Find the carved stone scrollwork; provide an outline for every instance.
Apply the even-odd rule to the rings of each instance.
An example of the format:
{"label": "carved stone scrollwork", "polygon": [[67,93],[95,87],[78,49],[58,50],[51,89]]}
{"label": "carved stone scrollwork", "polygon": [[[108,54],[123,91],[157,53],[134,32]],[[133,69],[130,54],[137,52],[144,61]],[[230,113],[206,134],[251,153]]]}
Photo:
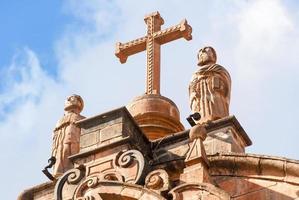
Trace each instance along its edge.
{"label": "carved stone scrollwork", "polygon": [[[75,196],[71,199],[74,200],[105,200],[110,199],[108,200],[119,199],[142,199],[161,200],[165,200],[165,198],[154,192],[153,191],[138,185],[123,183],[116,181],[98,181],[97,185],[95,188],[89,189],[91,188],[85,189],[83,193],[80,192],[75,194]],[[81,185],[84,187],[86,186]]]}
{"label": "carved stone scrollwork", "polygon": [[98,177],[100,181],[115,181],[124,182],[125,180],[124,181],[124,176],[123,176],[119,173],[115,171],[106,171],[108,172],[104,172],[100,174],[99,175]]}
{"label": "carved stone scrollwork", "polygon": [[[119,152],[114,161],[114,163],[116,167],[116,171],[122,174],[124,180],[122,181],[134,184],[139,183],[142,178],[143,178],[145,165],[145,160],[143,156],[139,151],[135,150],[130,150],[123,152]],[[136,171],[134,174],[130,175],[130,170],[132,172],[133,169],[133,172]],[[119,177],[116,174],[115,178]],[[118,179],[120,182],[119,178]]]}
{"label": "carved stone scrollwork", "polygon": [[[137,184],[144,180],[145,168],[145,160],[143,156],[139,151],[136,150],[120,151],[114,159],[103,160],[97,163],[93,163],[92,165],[83,166],[67,171],[58,181],[55,187],[55,200],[69,199],[76,200],[95,200],[102,199],[96,191],[102,186],[103,182],[109,182],[109,185],[111,182],[120,183]],[[168,177],[168,174],[162,176],[164,182],[164,177]],[[165,174],[162,170],[159,174]],[[154,181],[150,177],[151,182]],[[162,184],[163,188],[165,186]]]}
{"label": "carved stone scrollwork", "polygon": [[89,194],[85,194],[90,190],[92,190],[92,189],[97,187],[99,183],[99,178],[96,176],[91,176],[93,177],[89,177],[82,182],[76,189],[73,197],[75,197],[72,199],[79,200],[92,200],[99,199]]}
{"label": "carved stone scrollwork", "polygon": [[80,182],[84,176],[85,174],[85,167],[82,165],[81,164],[78,168],[72,169],[64,173],[64,174],[58,181],[55,186],[54,193],[54,199],[57,200],[63,200],[62,193],[63,187],[67,181],[68,184],[76,184]]}
{"label": "carved stone scrollwork", "polygon": [[221,200],[231,200],[230,195],[223,190],[211,184],[207,183],[195,184],[191,183],[187,183],[178,186],[172,189],[169,193],[173,198],[173,200],[180,200],[184,199],[201,200],[206,199]]}
{"label": "carved stone scrollwork", "polygon": [[160,193],[161,192],[169,190],[170,185],[169,181],[169,177],[167,172],[166,171],[162,169],[158,169],[151,172],[146,176],[145,181],[145,186],[146,188],[154,190]]}
{"label": "carved stone scrollwork", "polygon": [[[93,196],[86,196],[84,197],[80,197],[74,200],[96,200]],[[97,200],[102,200],[100,197],[100,199],[98,198]]]}

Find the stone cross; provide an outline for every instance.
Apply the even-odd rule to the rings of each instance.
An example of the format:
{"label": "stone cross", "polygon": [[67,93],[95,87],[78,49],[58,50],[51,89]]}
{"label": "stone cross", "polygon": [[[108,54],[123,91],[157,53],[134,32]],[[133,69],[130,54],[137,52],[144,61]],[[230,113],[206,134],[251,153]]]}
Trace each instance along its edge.
{"label": "stone cross", "polygon": [[146,16],[144,19],[147,26],[147,35],[143,37],[139,38],[123,44],[119,42],[116,45],[116,50],[115,54],[119,59],[121,63],[125,63],[128,56],[138,53],[142,51],[146,50],[147,56],[147,73],[146,90],[146,94],[160,94],[160,45],[164,44],[183,37],[187,40],[192,40],[192,29],[185,19],[179,24],[163,30],[161,30],[161,25],[165,24],[163,19],[160,15],[158,11]]}

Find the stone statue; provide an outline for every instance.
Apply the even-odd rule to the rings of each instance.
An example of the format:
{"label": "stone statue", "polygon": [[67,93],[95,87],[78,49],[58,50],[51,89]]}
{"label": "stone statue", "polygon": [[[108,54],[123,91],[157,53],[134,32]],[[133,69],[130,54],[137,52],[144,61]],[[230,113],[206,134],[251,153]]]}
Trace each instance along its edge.
{"label": "stone statue", "polygon": [[53,139],[52,152],[52,156],[56,158],[56,162],[53,168],[53,173],[54,177],[57,177],[73,167],[73,165],[68,158],[70,156],[79,152],[80,129],[75,123],[75,122],[84,118],[80,113],[84,107],[84,103],[82,99],[79,95],[71,95],[66,99],[64,108],[65,112],[63,117],[58,121],[54,130]]}
{"label": "stone statue", "polygon": [[231,79],[229,74],[225,68],[217,64],[216,63],[217,56],[215,50],[211,47],[205,47],[200,49],[198,53],[198,65],[200,68],[193,74],[192,79],[189,85],[189,99],[190,107],[193,113],[199,112],[202,118],[196,123],[203,123],[214,120],[222,118],[229,115],[230,92],[231,90]]}

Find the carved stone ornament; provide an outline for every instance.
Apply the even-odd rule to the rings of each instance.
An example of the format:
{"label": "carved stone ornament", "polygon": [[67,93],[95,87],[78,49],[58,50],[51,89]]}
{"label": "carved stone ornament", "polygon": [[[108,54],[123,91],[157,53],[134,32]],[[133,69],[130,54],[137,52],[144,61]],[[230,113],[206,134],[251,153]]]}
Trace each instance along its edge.
{"label": "carved stone ornament", "polygon": [[225,68],[217,64],[216,63],[216,54],[215,50],[211,47],[205,47],[200,49],[198,55],[198,64],[200,67],[193,75],[191,81],[189,85],[189,99],[190,107],[193,113],[200,112],[201,118],[197,123],[202,123],[219,119],[225,117],[229,115],[229,108],[231,88],[231,79],[229,74]]}
{"label": "carved stone ornament", "polygon": [[207,132],[204,126],[200,124],[198,124],[196,125],[190,129],[189,135],[190,141],[192,141],[191,147],[186,155],[185,162],[187,166],[192,165],[198,162],[204,162],[205,165],[208,166],[208,161],[203,143],[207,136]]}
{"label": "carved stone ornament", "polygon": [[207,132],[205,126],[200,124],[198,124],[194,126],[190,129],[189,133],[189,137],[191,141],[193,141],[198,138],[202,141],[204,141],[205,140],[207,136]]}
{"label": "carved stone ornament", "polygon": [[116,44],[116,50],[115,54],[119,59],[121,63],[125,63],[128,57],[129,56],[140,52],[146,50],[147,58],[147,73],[146,90],[146,94],[160,94],[160,46],[164,44],[180,38],[184,38],[188,41],[192,39],[192,29],[185,19],[179,24],[163,30],[161,30],[161,26],[165,23],[159,12],[155,12],[146,16],[145,16],[144,20],[147,26],[147,35],[129,42],[125,43],[120,43],[120,42]]}
{"label": "carved stone ornament", "polygon": [[154,12],[145,16],[144,20],[147,28],[146,35],[125,43],[118,42],[116,45],[116,49],[115,54],[119,59],[121,63],[125,63],[128,57],[143,51],[146,51],[146,85],[145,94],[133,100],[127,107],[133,117],[142,130],[150,140],[154,140],[176,132],[184,131],[184,126],[180,123],[179,111],[176,105],[169,99],[160,95],[161,49],[162,45],[173,41],[182,38],[186,39],[188,41],[192,39],[192,28],[188,23],[186,19],[183,20],[178,24],[165,29],[161,29],[164,21],[159,12]]}
{"label": "carved stone ornament", "polygon": [[170,186],[169,180],[169,176],[167,172],[166,171],[162,169],[158,169],[151,172],[146,176],[145,181],[145,186],[146,188],[154,190],[160,193],[161,192],[169,190]]}
{"label": "carved stone ornament", "polygon": [[53,137],[52,152],[50,156],[55,157],[56,161],[53,167],[53,174],[56,178],[61,175],[65,172],[73,167],[72,163],[68,157],[75,154],[79,152],[80,146],[79,148],[80,136],[80,128],[76,124],[76,122],[84,118],[80,113],[84,107],[84,103],[82,99],[79,95],[71,95],[66,99],[65,104],[65,109],[64,107],[65,112],[63,117],[58,121],[54,130]]}
{"label": "carved stone ornament", "polygon": [[[133,184],[133,185],[138,183],[144,178],[145,166],[145,161],[143,155],[139,151],[135,150],[130,150],[123,152],[119,152],[116,157],[112,160],[107,160],[100,163],[96,166],[98,170],[94,172],[92,167],[82,165],[77,168],[67,171],[58,181],[55,187],[55,200],[69,199],[80,200],[87,200],[102,199],[99,194],[98,190],[105,192],[104,188],[109,186],[107,185],[114,185],[114,182],[120,184]],[[103,167],[106,166],[110,166],[110,163],[112,167]],[[112,190],[111,188],[107,188],[107,190]]]}
{"label": "carved stone ornament", "polygon": [[169,193],[173,198],[173,200],[182,200],[186,199],[191,200],[229,200],[231,199],[228,193],[227,193],[221,189],[211,184],[207,183],[196,184],[192,184],[186,183],[188,184],[183,184],[176,187],[172,189]]}

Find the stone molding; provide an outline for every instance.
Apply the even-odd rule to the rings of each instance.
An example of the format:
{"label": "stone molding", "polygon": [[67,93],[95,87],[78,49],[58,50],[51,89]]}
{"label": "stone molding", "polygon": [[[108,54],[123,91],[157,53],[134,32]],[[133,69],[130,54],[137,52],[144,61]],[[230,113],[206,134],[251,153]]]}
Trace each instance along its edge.
{"label": "stone molding", "polygon": [[247,146],[253,145],[252,144],[252,142],[247,134],[239,122],[236,118],[235,116],[230,116],[222,118],[221,119],[209,122],[206,127],[207,131],[210,132],[220,129],[224,127],[230,126],[234,127],[237,132],[240,136],[246,145]]}
{"label": "stone molding", "polygon": [[172,189],[169,193],[173,198],[173,200],[191,199],[193,200],[210,199],[210,198],[214,200],[229,200],[231,199],[228,193],[227,193],[223,190],[211,184],[207,183],[187,183],[178,186]]}
{"label": "stone molding", "polygon": [[211,176],[223,176],[244,177],[260,179],[270,180],[289,183],[292,184],[299,185],[299,161],[279,157],[251,154],[225,153],[220,154],[212,155],[207,156],[210,162],[210,167],[209,171]]}
{"label": "stone molding", "polygon": [[[205,127],[207,131],[208,136],[210,134],[209,133],[228,126],[234,127],[242,139],[243,139],[246,146],[251,146],[252,142],[247,134],[241,125],[238,121],[235,116],[229,116],[218,120],[212,121],[206,124]],[[161,139],[159,139],[152,141],[154,147],[158,142],[160,147],[165,146],[166,146],[175,142],[176,142],[189,139],[189,133],[190,129],[184,131],[175,133],[171,135],[165,137]]]}
{"label": "stone molding", "polygon": [[35,186],[31,188],[25,190],[18,196],[17,200],[33,200],[35,195],[35,194],[40,193],[41,193],[46,190],[54,190],[54,189],[56,182],[57,181],[50,182],[42,183],[42,184]]}

